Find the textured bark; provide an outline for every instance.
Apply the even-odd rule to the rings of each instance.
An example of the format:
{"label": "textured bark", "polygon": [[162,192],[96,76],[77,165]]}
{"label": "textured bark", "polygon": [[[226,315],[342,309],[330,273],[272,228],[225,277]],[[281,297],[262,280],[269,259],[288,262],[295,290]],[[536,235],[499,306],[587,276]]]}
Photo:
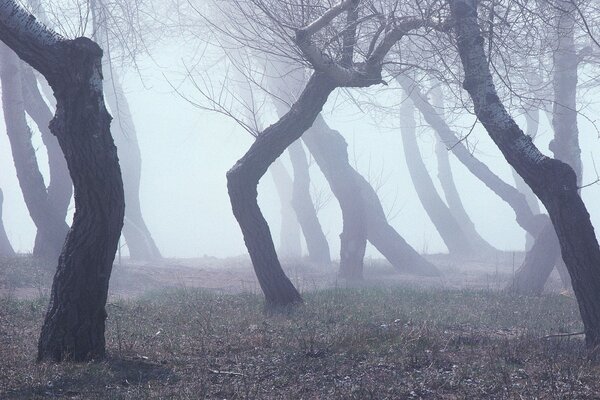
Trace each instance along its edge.
{"label": "textured bark", "polygon": [[283,258],[300,258],[302,255],[301,236],[300,227],[294,210],[292,206],[293,183],[291,178],[281,161],[278,159],[269,167],[280,201],[281,207],[280,211],[281,217],[280,242],[278,252]]}
{"label": "textured bark", "polygon": [[[21,74],[23,90],[23,97],[25,104],[25,109],[37,126],[41,134],[42,140],[47,150],[50,180],[47,189],[47,200],[51,208],[53,208],[60,218],[65,219],[67,214],[73,192],[72,183],[67,166],[65,158],[61,150],[57,139],[50,131],[49,124],[53,116],[53,114],[39,90],[38,83],[32,68],[22,63],[21,66]],[[48,244],[43,239],[43,234],[37,233],[34,248],[34,254],[46,254],[50,250],[44,248]]]}
{"label": "textured bark", "polygon": [[[353,193],[354,201],[357,201],[356,193],[360,193],[365,213],[367,233],[367,239],[398,271],[431,276],[439,275],[437,269],[414,250],[398,233],[388,222],[378,195],[368,181],[357,172],[350,164],[348,160],[347,145],[342,135],[328,126],[321,114],[310,129],[303,136],[304,141],[324,175],[328,181],[335,181],[338,174],[343,170],[345,176],[354,176],[354,179],[348,179],[346,184],[353,185],[340,193],[341,196],[345,192]],[[337,199],[337,191],[330,185]]]}
{"label": "textured bark", "polygon": [[15,255],[15,252],[9,240],[4,227],[3,218],[3,193],[0,188],[0,256],[5,257],[11,257]]}
{"label": "textured bark", "polygon": [[259,180],[265,173],[270,165],[296,140],[309,128],[327,100],[328,96],[335,88],[333,82],[324,75],[316,72],[309,80],[297,101],[287,113],[275,123],[261,132],[246,153],[227,173],[227,185],[233,212],[239,224],[260,285],[265,295],[267,307],[285,307],[302,301],[301,296],[286,276],[277,257],[268,225],[261,212],[257,202],[257,187]]}
{"label": "textured bark", "polygon": [[68,41],[40,24],[14,1],[1,1],[0,6],[0,39],[10,47],[27,63],[44,75],[54,92],[57,103],[55,115],[50,124],[50,130],[57,138],[66,160],[74,186],[76,212],[59,260],[51,291],[50,302],[44,321],[38,345],[38,360],[68,360],[80,361],[101,358],[105,355],[104,333],[106,314],[105,307],[110,276],[124,217],[124,194],[116,149],[110,133],[110,117],[104,105],[102,86],[101,48],[86,37]]}
{"label": "textured bark", "polygon": [[416,137],[416,125],[413,102],[407,97],[400,106],[401,134],[404,152],[404,156],[412,182],[422,205],[451,254],[462,256],[473,254],[474,249],[454,217],[439,195],[433,183],[421,156]]}
{"label": "textured bark", "polygon": [[586,343],[592,348],[600,344],[600,250],[588,212],[579,195],[576,175],[572,168],[561,161],[544,156],[523,132],[509,115],[497,95],[483,46],[484,41],[477,22],[477,9],[475,0],[455,0],[452,4],[452,13],[456,23],[455,28],[458,50],[464,70],[465,78],[463,85],[473,100],[476,114],[509,163],[531,188],[545,206],[548,211],[558,237],[563,258],[570,274],[575,295],[577,299],[586,335]]}
{"label": "textured bark", "polygon": [[316,210],[310,194],[310,183],[309,166],[301,141],[296,141],[288,147],[288,151],[294,172],[292,204],[306,241],[307,248],[310,261],[322,265],[329,265],[331,262],[329,246],[325,235],[318,219]]}
{"label": "textured bark", "polygon": [[[456,187],[449,158],[449,151],[445,144],[441,139],[439,135],[435,134],[436,142],[435,149],[438,168],[438,178],[445,196],[447,206],[475,251],[480,254],[490,254],[498,251],[478,233],[473,222],[467,213]],[[431,90],[433,97],[432,105],[443,119],[445,105],[444,104],[443,94],[439,85],[437,85]]]}
{"label": "textured bark", "polygon": [[32,143],[32,134],[26,120],[21,71],[22,64],[15,53],[4,45],[0,43],[0,78],[2,85],[2,96],[4,117],[18,180],[29,213],[38,231],[37,246],[34,255],[53,262],[60,254],[68,229],[65,219],[66,212],[63,214],[56,204],[52,203],[37,163],[36,152]]}

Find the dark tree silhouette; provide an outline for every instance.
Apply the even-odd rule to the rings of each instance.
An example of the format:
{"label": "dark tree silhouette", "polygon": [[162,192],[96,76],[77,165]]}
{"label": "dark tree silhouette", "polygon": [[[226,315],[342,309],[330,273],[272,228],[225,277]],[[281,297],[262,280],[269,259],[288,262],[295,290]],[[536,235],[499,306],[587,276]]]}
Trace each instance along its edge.
{"label": "dark tree silhouette", "polygon": [[51,131],[57,138],[65,156],[74,186],[76,209],[72,225],[60,256],[52,287],[50,303],[43,325],[38,346],[38,360],[70,360],[79,361],[101,358],[105,355],[104,333],[106,314],[105,307],[111,270],[123,222],[124,208],[124,194],[116,150],[110,132],[110,117],[104,105],[102,87],[101,48],[88,38],[65,39],[37,22],[35,18],[13,1],[0,1],[0,39],[47,79],[56,96],[56,113],[50,124]]}
{"label": "dark tree silhouette", "polygon": [[0,256],[11,257],[15,255],[15,252],[9,240],[4,227],[3,216],[3,193],[0,188]]}

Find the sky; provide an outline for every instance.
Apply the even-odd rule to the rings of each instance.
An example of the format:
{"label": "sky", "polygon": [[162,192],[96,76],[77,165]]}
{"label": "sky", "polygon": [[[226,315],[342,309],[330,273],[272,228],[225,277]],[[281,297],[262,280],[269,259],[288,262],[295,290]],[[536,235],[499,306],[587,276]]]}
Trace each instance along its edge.
{"label": "sky", "polygon": [[[181,82],[182,60],[178,55],[180,50],[166,48],[150,57],[140,57],[138,71],[127,71],[124,85],[133,115],[143,160],[141,194],[142,209],[147,223],[163,255],[167,257],[184,258],[208,256],[225,257],[246,254],[240,230],[232,214],[226,189],[225,173],[247,150],[254,139],[230,118],[192,106],[185,98],[173,91],[172,84]],[[385,209],[393,216],[391,223],[418,252],[433,253],[446,251],[444,244],[422,208],[411,182],[404,160],[397,113],[391,110],[381,120],[345,101],[342,94],[334,92],[323,113],[328,123],[343,134],[349,144],[350,159],[360,172],[376,185]],[[482,236],[501,250],[523,250],[525,233],[516,223],[512,210],[475,178],[451,155],[455,180],[466,209]],[[4,224],[13,246],[20,252],[32,251],[35,229],[23,201],[16,177],[6,134],[0,135],[0,186],[4,192]],[[514,182],[508,165],[482,128],[477,128],[469,137],[470,144],[476,143],[475,154],[507,182]],[[579,122],[585,184],[596,180],[591,154],[599,154],[599,134],[589,120],[580,117]],[[279,236],[279,202],[271,177],[267,173],[259,184],[259,203],[269,224],[276,244]],[[339,234],[341,230],[341,214],[335,198],[331,198],[318,213],[334,257],[339,255]],[[429,171],[441,191],[436,175],[435,142],[431,129],[421,129],[419,133],[420,148]],[[600,183],[583,189],[582,194],[595,226],[600,229]],[[543,115],[536,144],[546,154],[552,134],[549,123]],[[42,170],[47,178],[46,156],[39,134],[35,132],[34,141]],[[315,187],[328,192],[327,184],[313,162],[310,171]],[[588,117],[600,115],[598,105],[593,105],[584,111]],[[183,88],[190,98],[194,97],[194,88],[186,83]],[[367,256],[378,257],[377,251],[370,247]],[[264,118],[266,122],[272,122],[273,116],[268,111]],[[283,154],[284,163],[289,167],[289,159]],[[516,119],[523,127],[524,118]]]}

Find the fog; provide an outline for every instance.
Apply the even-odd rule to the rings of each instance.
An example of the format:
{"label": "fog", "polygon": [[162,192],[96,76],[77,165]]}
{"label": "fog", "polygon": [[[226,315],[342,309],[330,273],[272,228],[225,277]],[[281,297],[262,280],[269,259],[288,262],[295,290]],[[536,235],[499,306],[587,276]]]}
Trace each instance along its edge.
{"label": "fog", "polygon": [[[188,100],[194,99],[194,86],[184,78],[185,47],[167,43],[152,52],[152,58],[143,55],[138,62],[138,70],[129,69],[125,74],[124,86],[136,126],[142,157],[141,205],[146,221],[159,248],[165,257],[228,257],[246,254],[240,230],[232,214],[225,182],[225,173],[243,154],[255,139],[231,119],[193,106]],[[417,250],[424,253],[439,253],[447,250],[416,196],[403,156],[398,113],[390,112],[385,119],[374,118],[346,100],[343,93],[335,93],[327,104],[323,113],[328,123],[343,134],[348,144],[351,163],[376,187],[393,226]],[[509,251],[523,251],[525,233],[515,222],[514,213],[508,206],[474,177],[451,155],[451,161],[455,180],[466,209],[482,236],[499,249]],[[18,252],[31,252],[35,237],[35,228],[25,207],[16,176],[6,135],[0,135],[0,186],[4,191],[4,221],[9,238]],[[598,179],[594,170],[594,156],[600,148],[599,132],[593,123],[600,112],[600,105],[588,91],[581,112],[590,119],[579,118],[580,138],[584,168],[583,184],[591,183]],[[339,254],[339,234],[342,229],[340,209],[314,161],[310,167],[312,186],[328,200],[318,215],[334,255]],[[468,137],[469,149],[506,182],[514,183],[509,166],[482,127],[478,126]],[[269,223],[274,240],[278,242],[280,223],[280,203],[270,175],[268,172],[261,180],[259,188],[259,203]],[[425,163],[440,192],[434,148],[434,133],[420,118],[419,143]],[[595,184],[581,190],[595,227],[600,225],[600,185]],[[550,123],[542,112],[540,119],[540,129],[535,142],[546,154],[552,135]],[[34,131],[34,140],[41,169],[47,179],[47,157],[38,132]],[[367,256],[380,257],[376,250],[369,246]],[[290,172],[288,156],[284,153],[282,157]],[[272,111],[264,119],[273,122],[274,115]],[[179,85],[180,94],[174,92],[172,84]],[[521,124],[525,121],[516,111],[515,115]],[[468,126],[471,120],[464,116],[464,125]],[[369,89],[373,94],[382,89]]]}

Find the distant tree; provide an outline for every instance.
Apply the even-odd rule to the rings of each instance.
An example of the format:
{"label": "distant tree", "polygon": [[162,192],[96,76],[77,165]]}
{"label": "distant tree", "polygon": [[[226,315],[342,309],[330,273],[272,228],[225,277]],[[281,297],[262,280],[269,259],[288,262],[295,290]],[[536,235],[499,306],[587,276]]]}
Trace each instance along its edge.
{"label": "distant tree", "polygon": [[3,210],[2,205],[3,207],[3,193],[0,188],[0,256],[7,257],[11,257],[15,255],[15,252],[9,240],[4,227],[3,217],[2,216]]}
{"label": "distant tree", "polygon": [[57,138],[65,156],[74,186],[76,209],[72,225],[60,256],[52,288],[50,303],[42,328],[38,348],[38,360],[69,360],[80,361],[101,358],[106,354],[104,334],[108,285],[124,215],[124,194],[116,150],[110,132],[110,117],[104,105],[102,87],[101,48],[88,38],[66,39],[37,22],[35,18],[14,1],[0,1],[0,39],[23,59],[46,78],[56,97],[56,113],[49,127]]}

